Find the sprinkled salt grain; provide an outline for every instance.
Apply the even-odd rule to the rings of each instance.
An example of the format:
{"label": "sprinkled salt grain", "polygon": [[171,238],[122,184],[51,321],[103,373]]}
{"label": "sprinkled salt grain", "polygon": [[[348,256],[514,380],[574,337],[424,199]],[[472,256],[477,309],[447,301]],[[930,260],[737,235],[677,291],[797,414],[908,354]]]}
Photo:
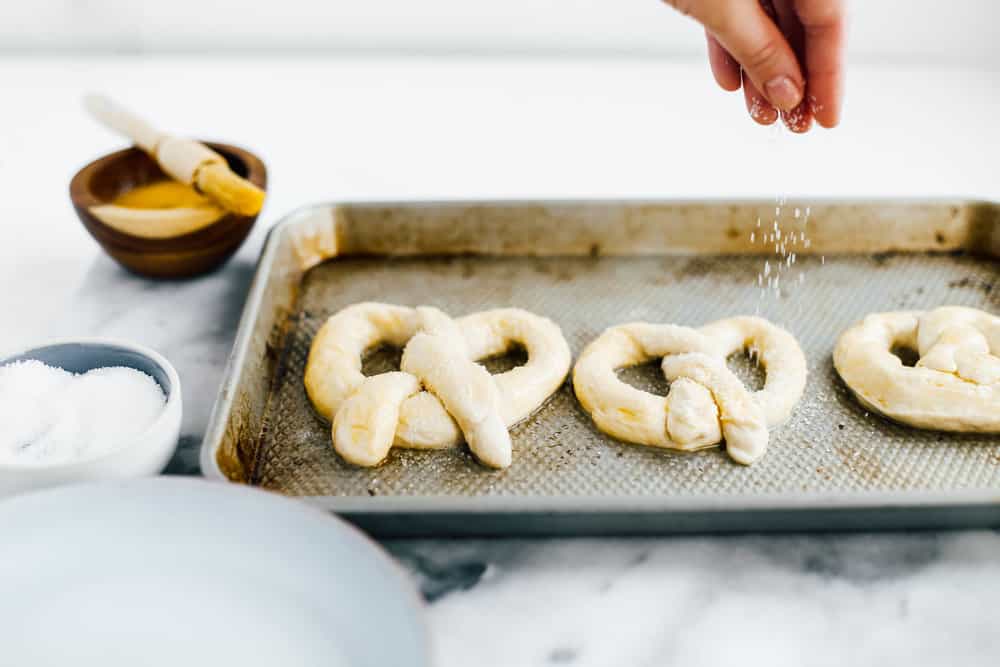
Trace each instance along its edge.
{"label": "sprinkled salt grain", "polygon": [[[759,290],[758,299],[759,303],[768,295],[778,298],[786,296],[780,289],[782,275],[786,276],[786,286],[803,285],[805,268],[796,267],[798,245],[808,249],[812,243],[807,237],[806,230],[811,212],[811,206],[790,208],[786,221],[782,219],[782,210],[787,202],[786,196],[778,197],[772,227],[760,235],[760,244],[774,247],[774,263],[767,259],[757,277],[757,283]],[[752,243],[756,242],[758,234],[751,232],[750,239]],[[761,218],[757,217],[757,228],[762,226]],[[755,312],[760,313],[759,304]]]}
{"label": "sprinkled salt grain", "polygon": [[0,464],[54,464],[96,458],[127,444],[150,427],[165,407],[165,396],[154,378],[134,369],[121,367],[100,368],[78,376],[33,360],[0,366]]}

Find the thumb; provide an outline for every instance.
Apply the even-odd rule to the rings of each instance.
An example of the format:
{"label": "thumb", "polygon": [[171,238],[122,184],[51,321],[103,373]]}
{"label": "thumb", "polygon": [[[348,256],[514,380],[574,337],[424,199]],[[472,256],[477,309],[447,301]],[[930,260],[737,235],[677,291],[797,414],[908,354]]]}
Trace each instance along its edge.
{"label": "thumb", "polygon": [[709,0],[701,2],[687,2],[685,9],[707,29],[741,66],[749,78],[774,106],[784,111],[791,111],[802,101],[804,90],[804,80],[798,60],[786,38],[758,0]]}

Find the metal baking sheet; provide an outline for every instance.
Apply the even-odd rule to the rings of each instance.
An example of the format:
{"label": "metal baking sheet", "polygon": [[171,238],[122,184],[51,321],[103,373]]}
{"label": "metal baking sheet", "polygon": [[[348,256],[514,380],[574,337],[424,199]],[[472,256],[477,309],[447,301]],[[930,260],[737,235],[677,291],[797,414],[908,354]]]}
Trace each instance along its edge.
{"label": "metal baking sheet", "polygon": [[[299,211],[273,230],[264,251],[202,453],[204,473],[305,498],[383,535],[543,534],[848,529],[1000,525],[1000,437],[923,432],[889,422],[859,407],[835,374],[830,356],[838,334],[869,312],[957,304],[997,312],[1000,299],[996,265],[998,208],[982,202],[797,202],[650,202],[383,204],[336,204]],[[732,463],[721,449],[686,454],[619,443],[596,430],[566,384],[536,415],[513,429],[514,465],[503,471],[486,470],[464,449],[431,452],[394,449],[386,463],[372,470],[348,465],[331,448],[329,429],[312,411],[301,381],[312,336],[327,317],[344,306],[368,299],[404,305],[434,305],[455,316],[513,304],[559,322],[575,355],[607,326],[637,320],[697,325],[736,314],[761,314],[793,331],[807,355],[810,374],[806,393],[789,422],[773,431],[768,455],[750,468]],[[760,241],[771,234],[776,217],[786,240],[795,233],[795,264]],[[667,387],[653,366],[626,371],[630,381],[661,393]],[[730,362],[750,385],[761,379],[746,358],[735,357]],[[368,361],[371,373],[391,367],[392,354],[377,353]]]}

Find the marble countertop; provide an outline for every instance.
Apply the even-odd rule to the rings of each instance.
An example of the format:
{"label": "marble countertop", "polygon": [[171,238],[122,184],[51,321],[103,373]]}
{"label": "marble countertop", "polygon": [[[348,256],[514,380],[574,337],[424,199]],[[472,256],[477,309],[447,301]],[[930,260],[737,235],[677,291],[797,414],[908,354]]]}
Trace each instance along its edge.
{"label": "marble countertop", "polygon": [[[1000,181],[991,149],[999,146],[997,72],[875,67],[855,69],[844,128],[801,138],[746,124],[736,103],[713,90],[703,64],[633,61],[355,60],[204,60],[123,58],[100,60],[0,60],[0,75],[21,104],[0,111],[9,129],[0,133],[0,179],[24,184],[0,198],[0,213],[18,229],[0,255],[6,284],[22,287],[1,306],[34,324],[14,330],[25,336],[96,335],[126,338],[157,348],[176,364],[185,388],[183,440],[167,472],[196,475],[199,448],[266,227],[297,205],[324,199],[528,197],[872,196],[877,195],[998,197]],[[441,665],[615,665],[995,665],[1000,658],[1000,623],[989,605],[1000,595],[1000,535],[993,531],[945,533],[614,539],[392,541],[385,546],[410,570],[430,603],[428,611]],[[65,200],[65,184],[76,167],[117,142],[88,124],[74,106],[81,90],[100,86],[181,131],[252,142],[271,167],[271,197],[260,227],[234,261],[216,274],[185,282],[152,282],[124,273],[80,234]],[[273,88],[257,108],[237,105],[238,91],[264,79]],[[215,104],[186,105],[171,92],[182,84],[189,93],[214,95]],[[53,134],[62,140],[61,149],[32,149]],[[2,345],[22,342],[8,333]]]}

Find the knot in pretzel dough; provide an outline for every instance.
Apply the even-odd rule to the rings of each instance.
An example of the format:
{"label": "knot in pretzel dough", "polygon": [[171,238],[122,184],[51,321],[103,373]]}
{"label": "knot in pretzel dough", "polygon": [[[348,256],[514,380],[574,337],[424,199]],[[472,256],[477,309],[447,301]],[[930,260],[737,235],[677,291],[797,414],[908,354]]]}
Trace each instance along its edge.
{"label": "knot in pretzel dough", "polygon": [[[921,428],[951,431],[1000,432],[1000,318],[979,310],[965,307],[942,307],[931,311],[902,311],[872,314],[842,334],[834,351],[834,364],[841,377],[863,405],[896,421]],[[914,367],[906,367],[892,351],[894,347],[910,348],[919,354],[920,358]]]}
{"label": "knot in pretzel dough", "polygon": [[[803,393],[806,379],[806,360],[796,340],[787,332],[759,317],[737,317],[718,321],[698,329],[672,325],[633,323],[609,328],[583,351],[574,369],[573,382],[576,395],[599,429],[617,439],[643,445],[691,451],[717,445],[725,437],[728,455],[741,464],[750,464],[764,455],[768,440],[768,427],[784,422]],[[662,369],[671,386],[666,397],[654,395],[624,383],[616,374],[616,369],[636,365],[662,356]],[[744,349],[755,350],[767,373],[763,390],[750,393],[727,366],[727,356]]]}
{"label": "knot in pretzel dough", "polygon": [[[388,455],[391,446],[422,449],[452,448],[464,439],[482,464],[501,469],[511,465],[512,447],[508,428],[531,415],[564,381],[571,364],[570,350],[557,324],[520,309],[499,309],[472,314],[455,320],[436,308],[426,307],[411,308],[377,303],[361,303],[345,308],[328,319],[312,343],[305,375],[305,388],[317,412],[332,423],[334,449],[350,463],[374,467]],[[362,372],[362,357],[365,351],[382,343],[404,348],[400,370],[366,378]],[[475,361],[504,353],[515,343],[525,346],[528,362],[504,373],[492,375]]]}

